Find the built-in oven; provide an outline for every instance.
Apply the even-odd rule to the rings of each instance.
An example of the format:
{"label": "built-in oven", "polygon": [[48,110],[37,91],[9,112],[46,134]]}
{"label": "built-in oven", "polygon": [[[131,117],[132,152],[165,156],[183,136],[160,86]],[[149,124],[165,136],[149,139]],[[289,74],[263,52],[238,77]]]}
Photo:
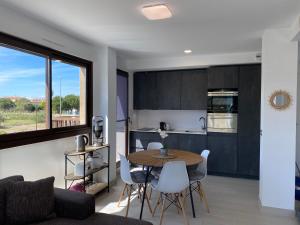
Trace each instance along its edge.
{"label": "built-in oven", "polygon": [[238,91],[235,89],[224,89],[222,90],[210,90],[208,91],[207,124],[207,131],[210,132],[233,133],[237,133],[238,111]]}
{"label": "built-in oven", "polygon": [[237,133],[237,118],[238,114],[236,113],[208,113],[207,118],[207,132],[211,132],[228,133]]}
{"label": "built-in oven", "polygon": [[209,90],[208,93],[207,103],[208,102],[207,108],[207,112],[210,113],[237,113],[238,111],[238,91],[235,89],[225,89],[221,90]]}

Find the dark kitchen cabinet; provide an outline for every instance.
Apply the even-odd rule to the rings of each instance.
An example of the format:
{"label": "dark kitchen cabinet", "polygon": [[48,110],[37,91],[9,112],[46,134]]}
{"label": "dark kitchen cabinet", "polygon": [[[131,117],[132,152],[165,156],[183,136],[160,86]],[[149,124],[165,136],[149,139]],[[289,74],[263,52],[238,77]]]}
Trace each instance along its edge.
{"label": "dark kitchen cabinet", "polygon": [[181,89],[181,71],[159,71],[161,72],[157,72],[157,88],[156,92],[158,100],[158,109],[175,110],[176,110],[180,109]]}
{"label": "dark kitchen cabinet", "polygon": [[166,148],[169,148],[174,149],[178,148],[179,143],[178,134],[171,134],[173,133],[167,135],[169,136],[165,139],[164,144]]}
{"label": "dark kitchen cabinet", "polygon": [[181,89],[181,107],[179,107],[183,110],[206,110],[207,108],[207,70],[205,69],[198,69],[196,70],[187,70],[182,72]]}
{"label": "dark kitchen cabinet", "polygon": [[211,151],[208,160],[208,172],[212,174],[227,175],[235,175],[237,171],[237,134],[217,133],[208,133],[207,138],[207,148]]}
{"label": "dark kitchen cabinet", "polygon": [[178,146],[179,149],[193,152],[199,154],[204,150],[207,149],[207,137],[206,135],[192,134],[178,134],[179,145]]}
{"label": "dark kitchen cabinet", "polygon": [[153,110],[158,108],[158,97],[156,92],[157,86],[157,77],[156,72],[136,72],[138,73],[134,73],[134,109],[153,109]]}
{"label": "dark kitchen cabinet", "polygon": [[[178,149],[195,152],[195,153],[200,154],[203,150],[207,148],[207,139],[206,135],[192,134],[169,133],[167,138],[165,139],[165,143],[164,143],[167,148]],[[149,142],[162,142],[160,135],[156,132],[147,132],[131,131],[130,134],[130,152],[134,152],[137,150],[146,149]]]}
{"label": "dark kitchen cabinet", "polygon": [[261,89],[261,65],[243,65],[245,66],[240,66],[239,83],[238,122],[238,174],[245,176],[249,176],[258,177],[259,175],[260,142],[260,111]]}
{"label": "dark kitchen cabinet", "polygon": [[147,149],[148,143],[153,142],[161,142],[161,138],[158,132],[139,132],[131,131],[130,134],[130,152],[134,152],[137,150]]}
{"label": "dark kitchen cabinet", "polygon": [[238,84],[239,68],[238,66],[217,66],[213,67],[208,68],[208,89],[219,89],[234,88],[238,88]]}
{"label": "dark kitchen cabinet", "polygon": [[207,104],[207,69],[196,69],[194,70],[161,71],[149,72],[136,72],[134,75],[134,109],[167,110],[206,110]]}

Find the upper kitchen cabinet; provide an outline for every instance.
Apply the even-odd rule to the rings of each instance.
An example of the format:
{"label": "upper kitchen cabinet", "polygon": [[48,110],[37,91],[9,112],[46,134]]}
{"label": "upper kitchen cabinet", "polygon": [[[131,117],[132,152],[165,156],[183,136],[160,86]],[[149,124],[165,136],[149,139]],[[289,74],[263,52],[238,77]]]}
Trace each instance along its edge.
{"label": "upper kitchen cabinet", "polygon": [[157,88],[156,92],[158,100],[157,99],[158,105],[158,109],[172,110],[176,110],[180,109],[181,89],[181,77],[182,72],[180,71],[159,71],[161,72],[157,72]]}
{"label": "upper kitchen cabinet", "polygon": [[238,120],[238,173],[241,175],[246,176],[259,177],[259,168],[260,146],[260,111],[261,89],[261,65],[244,65],[240,67],[239,83]]}
{"label": "upper kitchen cabinet", "polygon": [[216,66],[214,67],[210,67],[208,70],[208,89],[217,89],[234,88],[238,88],[239,66]]}
{"label": "upper kitchen cabinet", "polygon": [[182,72],[181,93],[181,109],[186,110],[206,110],[207,106],[207,80],[208,78],[206,69],[198,69],[196,70],[187,70]]}
{"label": "upper kitchen cabinet", "polygon": [[157,86],[157,76],[156,72],[138,72],[134,73],[134,109],[157,109],[158,107],[158,97],[156,92]]}

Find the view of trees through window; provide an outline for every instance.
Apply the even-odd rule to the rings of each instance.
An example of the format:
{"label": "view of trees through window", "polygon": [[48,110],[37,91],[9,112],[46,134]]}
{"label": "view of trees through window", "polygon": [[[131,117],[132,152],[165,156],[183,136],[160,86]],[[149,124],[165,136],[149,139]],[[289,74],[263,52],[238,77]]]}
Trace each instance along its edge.
{"label": "view of trees through window", "polygon": [[49,109],[46,80],[48,76],[46,66],[48,58],[30,53],[2,46],[0,46],[0,134],[6,134],[47,129],[51,126],[55,128],[58,127],[73,126],[87,123],[85,122],[85,88],[85,81],[86,77],[85,70],[81,67],[53,60],[52,65],[52,118],[49,117]]}
{"label": "view of trees through window", "polygon": [[52,63],[52,123],[53,127],[63,127],[68,126],[85,124],[85,84],[85,71],[83,68],[62,62],[58,60],[53,60]]}

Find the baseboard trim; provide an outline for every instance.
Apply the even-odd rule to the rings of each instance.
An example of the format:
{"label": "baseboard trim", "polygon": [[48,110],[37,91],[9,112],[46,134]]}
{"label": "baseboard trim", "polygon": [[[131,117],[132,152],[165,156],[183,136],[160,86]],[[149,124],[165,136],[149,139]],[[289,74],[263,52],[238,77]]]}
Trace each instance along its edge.
{"label": "baseboard trim", "polygon": [[283,209],[279,208],[264,206],[262,205],[261,200],[259,200],[260,206],[260,211],[267,214],[277,216],[294,217],[296,216],[296,210]]}
{"label": "baseboard trim", "polygon": [[208,175],[220,176],[224,177],[239,178],[248,179],[255,180],[259,180],[259,177],[257,176],[244,175],[236,174],[225,173],[219,172],[208,171]]}

